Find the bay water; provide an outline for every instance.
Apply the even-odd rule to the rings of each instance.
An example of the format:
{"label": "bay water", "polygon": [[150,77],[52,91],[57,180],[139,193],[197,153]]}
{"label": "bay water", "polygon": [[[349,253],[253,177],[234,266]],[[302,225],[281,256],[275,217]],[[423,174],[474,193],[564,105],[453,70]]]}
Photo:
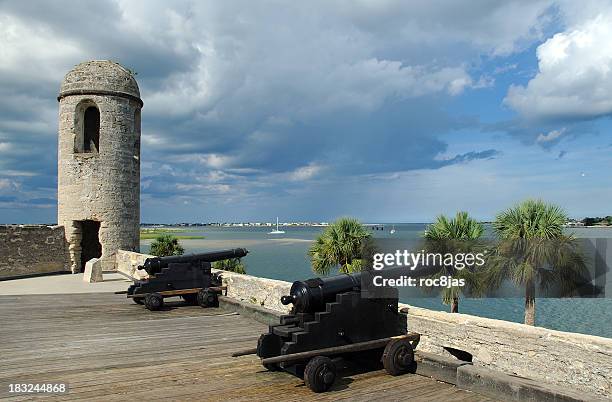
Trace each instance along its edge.
{"label": "bay water", "polygon": [[[271,227],[232,227],[205,226],[189,228],[185,235],[204,236],[204,239],[180,239],[186,253],[202,252],[241,247],[248,249],[249,253],[243,260],[249,275],[292,282],[317,276],[312,271],[307,252],[313,240],[321,233],[324,228],[311,226],[287,226],[281,228],[286,234],[276,235],[269,234]],[[536,325],[557,330],[602,336],[612,338],[612,298],[571,298],[563,299],[541,298],[536,301]],[[490,318],[516,322],[522,322],[524,313],[524,298],[461,298],[460,303],[460,312]],[[383,230],[372,230],[373,237],[379,239],[391,238],[404,240],[409,244],[413,244],[420,239],[425,228],[426,224],[383,224]],[[411,305],[441,311],[449,311],[449,306],[443,305],[439,297],[401,298],[401,301]],[[602,238],[612,238],[612,228],[569,228],[577,237]],[[145,253],[149,252],[151,240],[141,240],[141,251]],[[395,234],[390,233],[391,228],[395,228]]]}

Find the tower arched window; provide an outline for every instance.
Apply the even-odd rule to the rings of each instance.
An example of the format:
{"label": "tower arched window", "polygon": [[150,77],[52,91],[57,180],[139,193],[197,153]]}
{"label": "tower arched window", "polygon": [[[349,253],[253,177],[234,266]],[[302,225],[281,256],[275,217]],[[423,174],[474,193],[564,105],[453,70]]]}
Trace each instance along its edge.
{"label": "tower arched window", "polygon": [[74,153],[98,153],[100,149],[100,112],[96,104],[90,100],[85,100],[78,105],[75,115],[75,136]]}
{"label": "tower arched window", "polygon": [[100,123],[100,114],[98,109],[94,106],[88,106],[84,113],[83,135],[84,139],[83,150],[85,152],[92,152],[97,153],[99,149]]}
{"label": "tower arched window", "polygon": [[141,125],[141,113],[140,109],[136,109],[134,113],[134,133],[135,137],[134,148],[134,155],[139,158],[140,156],[140,147]]}

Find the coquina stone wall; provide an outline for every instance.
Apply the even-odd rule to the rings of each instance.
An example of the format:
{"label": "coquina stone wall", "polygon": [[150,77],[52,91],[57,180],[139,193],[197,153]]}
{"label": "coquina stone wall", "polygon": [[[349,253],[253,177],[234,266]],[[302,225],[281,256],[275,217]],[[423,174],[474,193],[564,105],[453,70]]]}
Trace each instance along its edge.
{"label": "coquina stone wall", "polygon": [[[408,308],[408,329],[422,334],[418,350],[450,356],[446,348],[458,349],[472,354],[474,365],[488,368],[510,374],[610,397],[612,393],[612,339],[587,335],[550,330],[544,328],[462,314],[454,314],[423,309],[402,304],[399,309]],[[288,294],[291,284],[287,282],[231,273],[223,272],[224,281],[228,288],[228,296],[241,301],[258,305],[281,312],[288,312],[288,307],[280,304],[280,296]]]}
{"label": "coquina stone wall", "polygon": [[473,365],[490,368],[510,374],[533,379],[610,397],[612,393],[612,339],[581,334],[558,331],[499,320],[484,318],[463,314],[452,314],[403,305],[408,308],[408,325],[410,330],[422,333],[419,350],[442,354],[448,354],[444,348],[453,348],[465,351],[473,355]]}
{"label": "coquina stone wall", "polygon": [[123,250],[118,250],[116,254],[116,271],[117,271],[129,277],[136,279],[144,279],[148,277],[147,271],[139,270],[138,267],[143,265],[146,259],[156,256]]}
{"label": "coquina stone wall", "polygon": [[227,287],[227,296],[238,300],[265,307],[274,310],[286,313],[290,311],[290,306],[285,306],[280,303],[280,298],[284,295],[289,294],[291,284],[285,281],[275,280],[217,270],[213,269],[214,272],[222,272],[223,282]]}
{"label": "coquina stone wall", "polygon": [[64,234],[64,228],[60,226],[32,225],[0,225],[0,279],[64,271],[69,271],[70,267],[67,246]]}

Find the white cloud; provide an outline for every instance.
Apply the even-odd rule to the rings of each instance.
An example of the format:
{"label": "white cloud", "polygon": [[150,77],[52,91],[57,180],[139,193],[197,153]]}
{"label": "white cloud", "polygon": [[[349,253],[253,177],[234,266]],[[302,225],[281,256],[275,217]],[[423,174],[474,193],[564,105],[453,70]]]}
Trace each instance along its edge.
{"label": "white cloud", "polygon": [[539,134],[536,140],[539,143],[546,143],[559,139],[565,132],[566,130],[567,129],[563,128],[559,130],[553,130],[545,134],[543,133]]}
{"label": "white cloud", "polygon": [[2,175],[10,177],[33,177],[38,175],[38,173],[29,171],[19,170],[2,170]]}
{"label": "white cloud", "polygon": [[232,163],[232,157],[224,155],[218,154],[208,154],[202,156],[202,162],[212,168],[217,169],[225,167]]}
{"label": "white cloud", "polygon": [[601,7],[599,13],[571,26],[563,32],[558,33],[538,47],[537,52],[539,70],[536,76],[525,86],[510,86],[505,102],[525,117],[531,119],[591,119],[612,113],[612,39],[612,11],[609,7]]}
{"label": "white cloud", "polygon": [[[185,22],[172,29],[174,41],[183,48],[196,50],[191,68],[168,77],[162,86],[145,92],[148,111],[164,116],[185,116],[196,113],[208,123],[250,118],[260,120],[277,113],[293,120],[316,118],[323,114],[345,109],[370,112],[389,99],[417,97],[430,94],[457,95],[469,88],[481,88],[489,85],[486,79],[472,79],[468,71],[469,60],[479,54],[509,54],[541,37],[542,27],[547,25],[546,11],[550,1],[487,3],[467,7],[459,2],[433,2],[408,4],[400,1],[373,2],[293,3],[281,9],[265,2],[244,6],[238,3],[194,3],[185,17],[175,11],[173,19]],[[123,6],[126,23],[143,25],[139,7]]]}
{"label": "white cloud", "polygon": [[452,55],[458,48],[465,53],[470,48],[475,48],[481,52],[497,55],[507,55],[523,49],[534,40],[541,38],[543,29],[549,22],[550,16],[546,12],[554,2],[546,0],[493,2],[487,1],[473,2],[434,0],[426,1],[349,1],[340,1],[337,7],[332,7],[332,11],[349,16],[352,24],[362,30],[369,33],[379,46],[397,50],[397,42],[413,46],[427,53],[427,46],[436,45],[442,54]]}
{"label": "white cloud", "polygon": [[314,164],[309,164],[309,165],[297,168],[289,174],[289,179],[293,181],[302,181],[311,179],[317,175],[321,171],[322,167],[318,165]]}
{"label": "white cloud", "polygon": [[2,192],[6,191],[11,192],[18,190],[20,188],[20,184],[16,181],[4,178],[0,178],[0,191]]}
{"label": "white cloud", "polygon": [[77,41],[65,38],[58,40],[52,29],[44,25],[30,24],[19,18],[9,15],[0,15],[0,82],[19,81],[33,80],[38,81],[52,82],[59,87],[57,80],[66,73],[66,66],[70,64],[70,60],[82,53]]}

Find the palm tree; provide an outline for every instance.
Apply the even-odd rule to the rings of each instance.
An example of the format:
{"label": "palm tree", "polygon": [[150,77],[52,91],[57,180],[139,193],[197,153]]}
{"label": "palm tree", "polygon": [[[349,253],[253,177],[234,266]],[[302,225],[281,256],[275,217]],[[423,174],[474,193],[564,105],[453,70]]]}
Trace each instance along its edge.
{"label": "palm tree", "polygon": [[246,274],[246,267],[244,263],[242,263],[240,258],[232,258],[224,260],[218,261],[213,264],[213,268],[226,271],[233,272],[241,274]]}
{"label": "palm tree", "polygon": [[489,260],[488,278],[490,286],[499,287],[502,281],[509,278],[515,283],[525,287],[525,307],[524,322],[528,325],[535,325],[535,295],[537,283],[543,290],[554,284],[558,285],[563,292],[570,293],[586,276],[586,265],[583,257],[573,236],[563,234],[563,226],[568,220],[566,213],[559,207],[539,200],[527,200],[498,214],[492,226],[500,240],[493,257]]}
{"label": "palm tree", "polygon": [[311,260],[313,272],[320,275],[327,275],[333,267],[338,267],[339,271],[346,274],[362,270],[362,249],[371,235],[357,219],[345,217],[337,220],[324,229],[322,234],[316,238],[308,253]]}
{"label": "palm tree", "polygon": [[151,244],[150,253],[153,255],[162,257],[165,256],[182,255],[184,252],[184,248],[180,244],[177,238],[170,234],[160,234]]}
{"label": "palm tree", "polygon": [[[479,240],[484,232],[484,226],[476,220],[470,217],[467,212],[459,211],[454,218],[449,218],[443,215],[438,216],[435,222],[427,227],[424,233],[424,237],[426,241],[426,247],[428,251],[434,251],[440,253],[454,253],[471,251],[474,245],[474,241]],[[456,270],[444,267],[436,276],[447,275],[451,275],[455,278],[462,278],[473,287],[477,285],[476,277],[474,273],[470,271],[468,267],[461,270]],[[456,287],[445,288],[442,294],[442,300],[444,304],[450,304],[451,313],[458,313],[459,309],[459,302],[460,288]]]}

